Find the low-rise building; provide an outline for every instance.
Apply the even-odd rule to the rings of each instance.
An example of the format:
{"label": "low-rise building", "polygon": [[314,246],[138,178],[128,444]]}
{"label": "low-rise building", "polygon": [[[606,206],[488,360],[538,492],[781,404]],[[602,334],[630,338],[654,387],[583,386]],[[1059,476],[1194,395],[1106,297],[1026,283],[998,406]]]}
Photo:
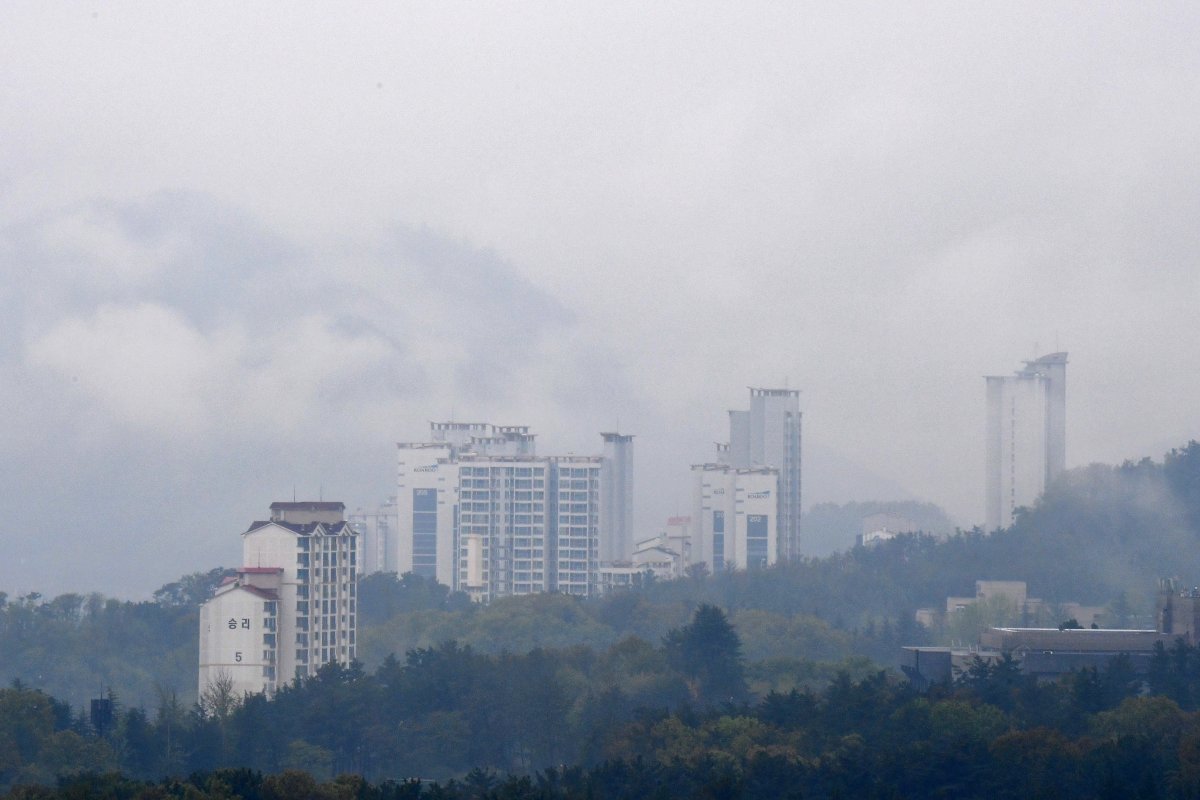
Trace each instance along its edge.
{"label": "low-rise building", "polygon": [[944,610],[936,608],[920,608],[915,613],[915,618],[918,623],[931,628],[947,621],[954,615],[980,603],[1011,606],[1011,622],[1026,625],[1044,623],[1048,621],[1061,622],[1073,619],[1084,628],[1099,624],[1107,611],[1104,607],[1083,605],[1073,601],[1054,603],[1038,598],[1028,596],[1026,581],[998,580],[977,580],[975,584],[975,596],[950,596],[946,598]]}
{"label": "low-rise building", "polygon": [[911,646],[902,648],[901,669],[918,688],[954,679],[977,659],[992,662],[1007,655],[1018,661],[1022,672],[1042,680],[1054,680],[1070,672],[1089,668],[1106,670],[1114,658],[1123,658],[1135,674],[1147,674],[1158,647],[1170,647],[1177,639],[1191,645],[1200,644],[1200,587],[1182,591],[1175,580],[1161,581],[1157,607],[1156,629],[1107,629],[1095,627],[1063,628],[992,627],[981,633],[976,647],[937,647]]}
{"label": "low-rise building", "polygon": [[895,512],[877,512],[862,518],[862,530],[857,540],[858,545],[870,546],[891,540],[902,534],[915,532],[919,530],[918,525],[902,515]]}

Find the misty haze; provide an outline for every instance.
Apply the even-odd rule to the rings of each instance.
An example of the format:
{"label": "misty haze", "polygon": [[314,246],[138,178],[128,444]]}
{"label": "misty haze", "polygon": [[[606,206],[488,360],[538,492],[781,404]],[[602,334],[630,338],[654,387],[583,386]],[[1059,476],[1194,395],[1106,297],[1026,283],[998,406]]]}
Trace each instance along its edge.
{"label": "misty haze", "polygon": [[0,22],[0,512],[0,798],[88,796],[336,797],[1200,797],[1200,336],[1200,10],[1190,4],[359,4],[352,7],[49,3],[10,6]]}

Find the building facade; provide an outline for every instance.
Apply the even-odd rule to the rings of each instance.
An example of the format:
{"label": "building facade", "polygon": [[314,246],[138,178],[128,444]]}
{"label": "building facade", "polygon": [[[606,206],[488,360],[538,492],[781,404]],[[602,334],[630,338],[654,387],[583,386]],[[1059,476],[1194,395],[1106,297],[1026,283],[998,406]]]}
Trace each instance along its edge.
{"label": "building facade", "polygon": [[632,436],[606,432],[604,456],[537,456],[534,436],[526,426],[492,426],[485,423],[431,423],[431,442],[399,444],[397,510],[395,533],[396,571],[422,574],[484,602],[506,596],[551,591],[587,596],[598,591],[600,565],[608,555],[632,554]]}
{"label": "building facade", "polygon": [[458,465],[456,459],[457,445],[447,442],[429,443],[402,443],[398,445],[398,480],[396,500],[397,515],[392,548],[396,553],[394,572],[398,574],[412,573],[433,578],[447,586],[455,586],[455,533],[458,523],[459,483]]}
{"label": "building facade", "polygon": [[611,432],[601,433],[604,445],[601,484],[601,527],[605,534],[602,538],[603,549],[599,557],[606,562],[616,562],[630,557],[634,550],[633,487],[633,436]]}
{"label": "building facade", "polygon": [[279,579],[265,580],[267,588],[255,585],[240,572],[236,579],[231,579],[216,590],[213,597],[200,608],[199,672],[199,697],[203,698],[205,690],[223,680],[227,680],[236,697],[240,697],[247,693],[274,693],[279,681],[278,637],[279,633]]}
{"label": "building facade", "polygon": [[779,560],[779,470],[772,467],[734,468],[727,464],[693,465],[693,510],[690,527],[692,532],[691,553],[695,562],[707,564],[710,571],[718,572],[728,569],[765,567]]}
{"label": "building facade", "polygon": [[353,513],[347,515],[347,520],[358,535],[359,547],[359,574],[371,574],[377,572],[397,572],[396,553],[390,548],[394,548],[394,539],[393,532],[396,528],[398,511],[396,497],[392,496],[373,509],[360,508]]}
{"label": "building facade", "polygon": [[600,561],[600,489],[603,458],[584,456],[553,457],[463,455],[457,464],[459,479],[457,570],[452,586],[483,602],[501,597],[550,591],[586,596],[596,591]]}
{"label": "building facade", "polygon": [[988,530],[1011,526],[1017,508],[1032,506],[1052,480],[1065,470],[1066,441],[1065,430],[1065,413],[1067,352],[1058,352],[1027,362],[1024,368],[1009,376],[986,376],[985,521]]}
{"label": "building facade", "polygon": [[772,560],[785,560],[800,556],[801,485],[801,416],[798,390],[750,387],[750,410],[730,410],[729,415],[730,430],[728,445],[718,445],[718,456],[721,462],[740,469],[765,467],[774,468],[778,473],[778,490],[774,493],[777,509],[774,514],[779,532]]}
{"label": "building facade", "polygon": [[329,661],[348,665],[356,656],[358,534],[344,519],[344,504],[328,502],[272,503],[270,520],[254,521],[243,535],[243,565],[200,609],[199,688],[202,697],[207,688],[229,680],[235,693],[273,693],[282,682],[310,676]]}

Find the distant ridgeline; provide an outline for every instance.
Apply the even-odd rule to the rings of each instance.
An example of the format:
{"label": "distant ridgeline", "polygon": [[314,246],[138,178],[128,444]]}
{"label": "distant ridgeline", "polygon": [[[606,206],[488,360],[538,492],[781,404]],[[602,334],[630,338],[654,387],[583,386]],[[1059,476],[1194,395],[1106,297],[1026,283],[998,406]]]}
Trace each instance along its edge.
{"label": "distant ridgeline", "polygon": [[938,536],[946,536],[954,532],[956,526],[940,507],[933,504],[914,501],[867,501],[841,504],[829,503],[815,504],[803,517],[802,551],[809,556],[824,557],[853,547],[862,536],[871,534],[877,527],[887,527],[894,533],[923,533]]}

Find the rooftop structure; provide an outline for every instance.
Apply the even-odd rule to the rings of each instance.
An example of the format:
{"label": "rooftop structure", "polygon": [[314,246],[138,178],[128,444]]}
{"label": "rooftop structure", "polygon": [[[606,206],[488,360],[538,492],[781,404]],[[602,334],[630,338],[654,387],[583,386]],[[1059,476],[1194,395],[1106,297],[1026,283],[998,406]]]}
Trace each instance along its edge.
{"label": "rooftop structure", "polygon": [[315,522],[334,523],[344,520],[345,504],[340,502],[321,501],[281,502],[277,501],[270,505],[271,521],[308,523]]}

